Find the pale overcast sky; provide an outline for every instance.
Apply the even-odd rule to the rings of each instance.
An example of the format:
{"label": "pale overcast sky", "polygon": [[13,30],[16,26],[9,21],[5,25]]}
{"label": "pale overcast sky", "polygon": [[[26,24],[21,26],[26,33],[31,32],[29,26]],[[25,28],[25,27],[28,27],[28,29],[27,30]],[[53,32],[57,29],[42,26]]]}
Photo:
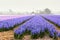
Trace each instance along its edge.
{"label": "pale overcast sky", "polygon": [[0,11],[8,11],[8,9],[12,9],[13,11],[17,11],[18,13],[18,11],[22,12],[29,11],[30,12],[34,10],[42,10],[46,8],[48,8],[54,12],[59,11],[60,11],[60,0],[0,0]]}

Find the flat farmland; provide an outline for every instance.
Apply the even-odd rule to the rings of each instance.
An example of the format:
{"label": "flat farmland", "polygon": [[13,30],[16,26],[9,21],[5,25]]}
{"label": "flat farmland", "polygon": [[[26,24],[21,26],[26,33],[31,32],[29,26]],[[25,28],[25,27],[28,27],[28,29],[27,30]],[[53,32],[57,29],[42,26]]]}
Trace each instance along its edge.
{"label": "flat farmland", "polygon": [[[57,22],[58,24],[55,24],[56,23],[56,21],[53,22],[53,21],[51,21],[51,20],[46,18],[45,15],[33,15],[31,16],[29,15],[27,16],[27,15],[21,15],[20,17],[19,15],[15,15],[15,16],[8,16],[8,17],[7,16],[2,16],[0,17],[1,20],[0,20],[0,40],[21,40],[19,36],[16,37],[19,37],[19,38],[16,38],[14,35],[15,35],[16,32],[18,34],[19,33],[19,35],[21,34],[22,31],[19,31],[19,30],[22,30],[21,28],[25,29],[26,26],[26,29],[30,29],[30,27],[27,27],[31,25],[31,28],[36,29],[38,28],[39,29],[38,31],[39,31],[39,32],[36,32],[38,35],[40,31],[39,31],[40,30],[39,28],[41,28],[41,27],[44,28],[44,30],[46,29],[44,27],[45,27],[44,25],[46,25],[46,28],[49,28],[50,25],[51,30],[52,30],[52,26],[54,30],[52,31],[52,33],[54,32],[57,32],[60,33],[60,28],[59,27],[60,27],[60,25],[58,25],[59,24],[59,22]],[[49,37],[49,35],[46,34],[46,32],[43,38],[38,37],[37,39],[35,38],[35,39],[33,39],[33,40],[53,40],[53,39],[55,35],[54,34],[51,34],[51,35],[54,35],[54,36],[52,36],[52,38],[51,37]],[[31,29],[31,34],[28,34],[28,35],[24,35],[24,37],[22,38],[22,40],[32,40],[31,36],[33,33],[35,33],[35,32],[32,32],[33,30]],[[51,19],[53,18],[54,20],[56,18],[59,19],[58,21],[60,20],[59,18],[60,16],[57,17],[55,17],[56,15],[53,15]],[[57,35],[57,39],[56,40],[60,40],[60,34],[59,35],[58,34],[56,34]],[[48,16],[50,18],[50,15]],[[6,23],[9,23],[9,24],[6,24]],[[34,27],[37,26],[37,28]],[[43,21],[43,23],[41,21]],[[13,19],[11,20],[11,19]],[[6,21],[6,20],[8,20]],[[38,20],[36,21],[36,20]],[[39,25],[39,24],[41,24]],[[7,25],[9,25],[7,26]],[[55,30],[57,30],[55,31]],[[13,20],[13,21],[12,21]],[[46,21],[46,22],[45,22]],[[14,23],[13,22],[14,22]],[[40,23],[39,22],[40,22]],[[54,22],[55,22],[55,23]],[[12,23],[13,23],[13,24]],[[45,24],[46,23],[46,24]],[[2,25],[2,26],[1,26]],[[48,26],[49,25],[49,26]],[[39,26],[39,27],[38,27]],[[44,27],[43,26],[44,26]],[[6,28],[6,29],[5,29]],[[55,28],[55,29],[54,29]],[[19,29],[19,30],[18,30]],[[48,29],[49,30],[49,29]],[[42,31],[42,30],[41,30]],[[18,31],[18,32],[17,31]],[[45,32],[45,31],[44,31]]]}

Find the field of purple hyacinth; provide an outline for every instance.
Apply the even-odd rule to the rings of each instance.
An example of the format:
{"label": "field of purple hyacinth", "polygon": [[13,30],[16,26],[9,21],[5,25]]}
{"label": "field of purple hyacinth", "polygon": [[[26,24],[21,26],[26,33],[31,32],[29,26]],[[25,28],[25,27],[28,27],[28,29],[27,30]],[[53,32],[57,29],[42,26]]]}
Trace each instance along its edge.
{"label": "field of purple hyacinth", "polygon": [[[13,34],[12,35],[13,35],[13,39],[16,39],[17,40],[17,39],[23,39],[26,35],[30,35],[30,39],[39,39],[39,38],[43,40],[45,36],[48,36],[49,38],[50,39],[53,40],[54,39],[54,40],[59,40],[60,37],[60,31],[58,27],[59,27],[59,22],[56,22],[59,21],[60,18],[60,15],[32,15],[32,16],[24,16],[24,17],[12,18],[12,19],[8,19],[8,20],[2,20],[0,21],[0,34],[4,32],[7,32],[8,33],[8,31],[12,31]],[[58,26],[56,27],[56,23]],[[51,21],[52,20],[54,19],[54,21]],[[2,39],[3,37],[0,37]],[[52,24],[51,22],[53,22]],[[56,28],[58,28],[58,30]],[[48,40],[48,37],[47,40]],[[50,21],[49,21],[50,20]],[[54,24],[55,23],[55,24]],[[4,34],[3,34],[4,35]],[[1,35],[0,35],[1,36]],[[5,36],[6,36],[6,35]],[[27,37],[26,37],[27,38]],[[10,38],[11,39],[11,38]],[[28,38],[29,39],[29,38]],[[5,40],[5,39],[4,39]]]}

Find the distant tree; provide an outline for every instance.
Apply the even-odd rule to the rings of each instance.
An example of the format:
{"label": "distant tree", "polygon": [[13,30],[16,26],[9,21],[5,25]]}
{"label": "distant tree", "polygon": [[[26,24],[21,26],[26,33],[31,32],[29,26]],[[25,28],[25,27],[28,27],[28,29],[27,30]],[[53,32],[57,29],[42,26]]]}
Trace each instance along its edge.
{"label": "distant tree", "polygon": [[50,14],[51,12],[51,10],[47,8],[45,9],[45,13]]}

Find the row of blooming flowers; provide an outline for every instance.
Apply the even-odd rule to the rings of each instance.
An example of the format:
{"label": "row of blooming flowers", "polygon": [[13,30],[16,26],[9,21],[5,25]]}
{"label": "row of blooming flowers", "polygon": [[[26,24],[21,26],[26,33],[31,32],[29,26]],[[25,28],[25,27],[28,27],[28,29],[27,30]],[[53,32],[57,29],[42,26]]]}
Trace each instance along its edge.
{"label": "row of blooming flowers", "polygon": [[27,16],[25,17],[17,18],[11,19],[0,21],[0,32],[3,31],[7,31],[14,28],[15,26],[19,25],[24,22],[29,20],[29,19],[33,17],[34,16]]}
{"label": "row of blooming flowers", "polygon": [[44,37],[45,34],[49,35],[49,37],[54,38],[60,37],[60,32],[57,32],[54,25],[47,21],[41,16],[39,15],[35,15],[33,18],[23,24],[18,27],[18,29],[14,30],[14,37],[17,39],[21,39],[25,36],[23,35],[30,34],[31,36],[31,38],[37,38],[42,37],[40,38]]}
{"label": "row of blooming flowers", "polygon": [[60,26],[60,15],[43,15],[43,17],[57,25],[59,28]]}

